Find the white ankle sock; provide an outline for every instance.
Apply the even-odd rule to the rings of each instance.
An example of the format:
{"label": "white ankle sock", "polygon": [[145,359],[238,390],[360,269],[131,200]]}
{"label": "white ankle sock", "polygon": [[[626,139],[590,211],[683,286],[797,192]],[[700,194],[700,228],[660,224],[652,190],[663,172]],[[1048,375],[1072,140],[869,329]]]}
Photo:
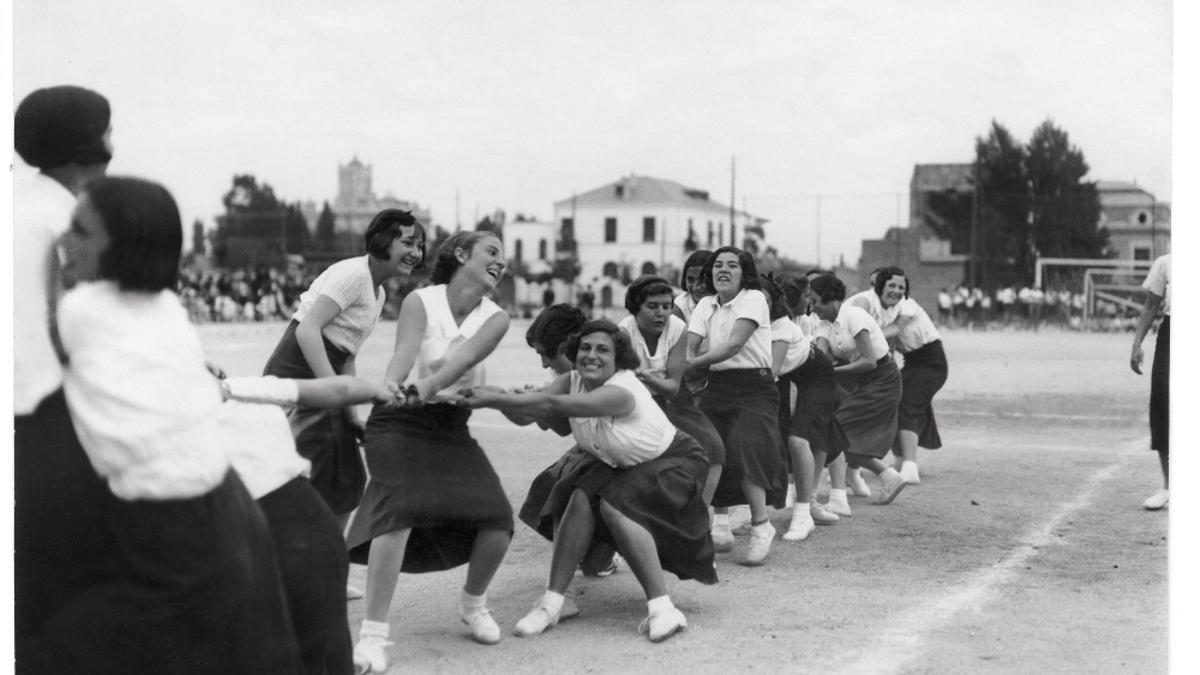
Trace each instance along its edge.
{"label": "white ankle sock", "polygon": [[560,614],[565,599],[564,595],[546,589],[541,604],[555,615]]}
{"label": "white ankle sock", "polygon": [[716,526],[720,525],[727,526],[730,524],[729,513],[715,513],[713,517],[713,525]]}
{"label": "white ankle sock", "polygon": [[648,613],[652,615],[673,609],[674,605],[668,595],[664,595],[650,599],[647,603],[648,609]]}
{"label": "white ankle sock", "polygon": [[388,637],[390,625],[386,622],[377,622],[364,619],[361,624],[359,636],[360,640],[364,637],[371,636],[384,638]]}
{"label": "white ankle sock", "polygon": [[477,596],[469,594],[465,589],[461,591],[460,602],[460,607],[463,614],[466,615],[476,612],[486,607],[487,596],[486,592]]}
{"label": "white ankle sock", "polygon": [[846,489],[830,489],[830,499],[831,501],[836,498],[838,498],[844,501],[846,498]]}

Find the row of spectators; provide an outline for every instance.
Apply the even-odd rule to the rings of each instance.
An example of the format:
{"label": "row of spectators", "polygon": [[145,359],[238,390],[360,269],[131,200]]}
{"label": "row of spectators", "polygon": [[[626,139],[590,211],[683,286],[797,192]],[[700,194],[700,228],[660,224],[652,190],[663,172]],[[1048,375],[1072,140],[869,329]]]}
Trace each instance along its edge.
{"label": "row of spectators", "polygon": [[[954,328],[981,329],[1010,326],[1033,329],[1049,326],[1079,330],[1084,329],[1086,298],[1083,293],[1062,289],[1044,290],[1027,286],[1018,290],[1010,286],[998,289],[992,293],[960,285],[953,289],[942,288],[938,294],[938,312],[941,325]],[[1100,298],[1093,309],[1088,328],[1093,330],[1118,331],[1133,330],[1137,320],[1137,312]]]}
{"label": "row of spectators", "polygon": [[298,303],[300,295],[315,277],[315,273],[300,271],[285,271],[264,268],[228,270],[185,268],[180,270],[179,293],[194,323],[214,322],[269,321],[290,319]]}

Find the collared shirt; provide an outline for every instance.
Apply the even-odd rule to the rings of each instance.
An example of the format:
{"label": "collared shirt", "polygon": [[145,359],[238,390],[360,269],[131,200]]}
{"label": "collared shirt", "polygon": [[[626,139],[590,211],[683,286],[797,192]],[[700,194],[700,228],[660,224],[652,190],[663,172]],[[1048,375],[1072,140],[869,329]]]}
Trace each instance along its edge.
{"label": "collared shirt", "polygon": [[303,321],[319,296],[325,296],[337,304],[341,311],[327,324],[322,328],[322,335],[332,343],[352,355],[356,354],[361,345],[371,334],[381,315],[386,296],[383,286],[373,286],[369,265],[369,255],[339,261],[323,271],[300,297],[300,303],[293,317],[296,321]]}
{"label": "collared shirt", "polygon": [[889,351],[886,339],[879,325],[865,310],[843,301],[836,320],[832,324],[829,339],[832,352],[837,359],[847,362],[852,362],[858,359],[860,355],[855,337],[864,330],[868,332],[870,341],[877,354],[886,355]]}
{"label": "collared shirt", "polygon": [[1162,310],[1165,315],[1170,316],[1170,254],[1166,254],[1155,260],[1142,286],[1145,289],[1163,298]]}
{"label": "collared shirt", "polygon": [[51,260],[56,240],[69,229],[76,199],[67,189],[52,178],[17,160],[14,167],[13,274],[14,304],[14,414],[19,415],[31,414],[44,397],[52,393],[62,385],[61,367],[50,337],[49,297]]}
{"label": "collared shirt", "polygon": [[770,369],[772,364],[770,344],[771,338],[769,308],[765,294],[761,290],[743,289],[727,303],[719,304],[717,295],[707,296],[699,301],[688,328],[689,332],[708,338],[711,351],[728,342],[735,323],[739,319],[748,319],[757,326],[741,349],[730,358],[710,366],[711,371],[739,369]]}
{"label": "collared shirt", "polygon": [[910,319],[900,326],[897,336],[899,344],[899,352],[910,352],[940,339],[940,336],[934,324],[922,307],[913,298],[905,298],[896,305],[898,316]]}
{"label": "collared shirt", "polygon": [[805,363],[811,351],[811,342],[797,323],[785,316],[775,320],[771,325],[772,342],[785,342],[787,346],[787,351],[780,369],[780,375],[791,372]]}

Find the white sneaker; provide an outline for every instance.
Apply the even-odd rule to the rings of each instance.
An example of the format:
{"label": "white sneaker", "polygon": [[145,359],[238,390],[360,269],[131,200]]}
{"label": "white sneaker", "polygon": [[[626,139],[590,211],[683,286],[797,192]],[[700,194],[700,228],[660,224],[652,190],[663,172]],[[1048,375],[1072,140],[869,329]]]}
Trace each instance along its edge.
{"label": "white sneaker", "polygon": [[482,608],[462,616],[462,621],[470,628],[472,637],[476,642],[489,645],[498,643],[502,637],[500,629],[487,608]]}
{"label": "white sneaker", "polygon": [[549,628],[557,624],[560,616],[540,603],[524,617],[517,622],[514,633],[519,637],[526,637],[538,635],[544,632]]}
{"label": "white sneaker", "polygon": [[828,511],[840,517],[851,517],[852,513],[846,496],[844,492],[831,492],[827,505]]}
{"label": "white sneaker", "polygon": [[848,470],[846,477],[847,487],[852,491],[855,496],[864,497],[870,497],[872,493],[869,486],[858,470]]}
{"label": "white sneaker", "polygon": [[360,637],[353,650],[353,660],[357,673],[385,673],[388,669],[389,663],[386,648],[394,644],[383,637],[369,635]]}
{"label": "white sneaker", "polygon": [[839,520],[839,516],[831,511],[824,505],[814,500],[810,504],[810,515],[814,523],[818,525],[831,525],[836,524]]}
{"label": "white sneaker", "polygon": [[732,550],[734,542],[734,536],[732,531],[728,522],[714,522],[711,532],[711,535],[715,552],[727,552]]}
{"label": "white sneaker", "polygon": [[770,551],[771,545],[776,533],[775,529],[769,521],[759,525],[752,526],[748,544],[745,555],[740,564],[747,566],[758,566],[764,563]]}
{"label": "white sneaker", "polygon": [[1164,488],[1159,490],[1155,494],[1148,498],[1143,503],[1143,508],[1147,510],[1159,510],[1167,506],[1169,499],[1169,490]]}
{"label": "white sneaker", "polygon": [[806,539],[816,527],[815,523],[809,508],[797,507],[793,507],[793,515],[787,531],[782,535],[782,539],[786,541],[802,541]]}
{"label": "white sneaker", "polygon": [[687,628],[686,617],[677,608],[673,607],[669,610],[663,611],[650,615],[639,624],[637,632],[647,634],[651,642],[662,642],[676,633]]}
{"label": "white sneaker", "polygon": [[879,496],[873,503],[877,505],[886,505],[891,503],[895,498],[904,488],[908,484],[904,477],[899,475],[896,475],[890,479],[883,479]]}
{"label": "white sneaker", "polygon": [[917,462],[913,461],[905,461],[899,471],[902,478],[904,478],[908,485],[919,485],[920,481]]}

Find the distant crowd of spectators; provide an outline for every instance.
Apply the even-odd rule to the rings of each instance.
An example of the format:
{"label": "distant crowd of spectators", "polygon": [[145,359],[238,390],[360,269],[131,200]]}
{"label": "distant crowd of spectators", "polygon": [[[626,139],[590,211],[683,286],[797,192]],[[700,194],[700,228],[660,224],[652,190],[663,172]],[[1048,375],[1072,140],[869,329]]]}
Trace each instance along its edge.
{"label": "distant crowd of spectators", "polygon": [[194,323],[215,322],[270,321],[290,319],[296,308],[301,294],[315,277],[315,273],[297,271],[289,272],[268,268],[230,270],[185,268],[180,271],[179,294]]}
{"label": "distant crowd of spectators", "polygon": [[1136,325],[1138,312],[1103,299],[1098,299],[1092,311],[1088,325],[1084,326],[1086,298],[1083,293],[1060,289],[1043,290],[1039,288],[1023,287],[1018,290],[1010,286],[998,289],[990,294],[978,288],[969,288],[961,285],[953,289],[942,288],[938,294],[938,313],[941,324],[952,328],[985,329],[1001,327],[1016,327],[1036,330],[1044,326],[1078,330],[1131,331]]}

